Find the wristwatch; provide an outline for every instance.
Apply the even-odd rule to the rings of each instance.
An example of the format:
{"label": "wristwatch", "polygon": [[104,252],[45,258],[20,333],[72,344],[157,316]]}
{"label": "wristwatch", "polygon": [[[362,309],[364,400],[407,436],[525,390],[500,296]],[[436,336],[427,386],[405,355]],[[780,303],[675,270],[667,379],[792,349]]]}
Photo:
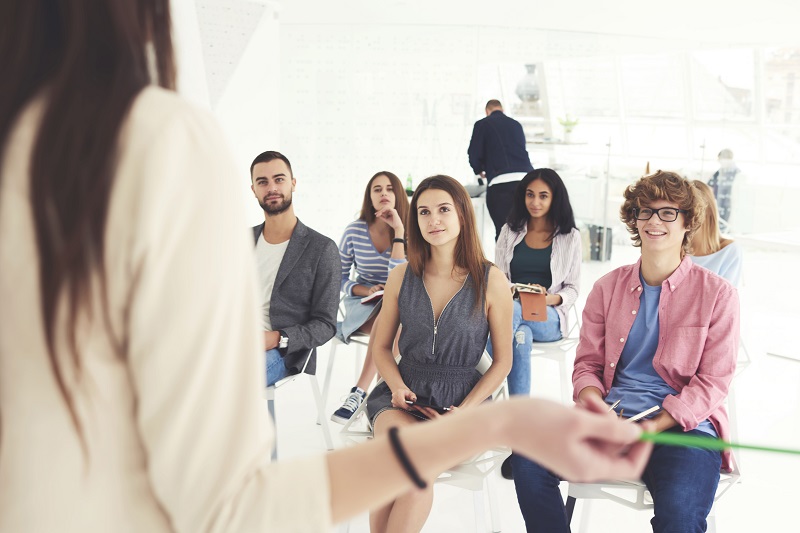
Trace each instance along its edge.
{"label": "wristwatch", "polygon": [[288,344],[289,340],[288,337],[284,331],[283,330],[279,330],[279,336],[280,334],[278,346],[279,351],[286,352],[284,351],[288,348]]}

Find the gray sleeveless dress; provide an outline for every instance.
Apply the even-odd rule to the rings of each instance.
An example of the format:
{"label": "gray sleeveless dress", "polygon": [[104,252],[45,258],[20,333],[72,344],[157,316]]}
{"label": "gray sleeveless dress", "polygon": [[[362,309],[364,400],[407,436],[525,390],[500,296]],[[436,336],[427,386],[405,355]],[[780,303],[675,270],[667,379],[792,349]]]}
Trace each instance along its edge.
{"label": "gray sleeveless dress", "polygon": [[[410,266],[406,270],[398,298],[399,311],[402,328],[399,340],[399,347],[402,358],[398,366],[405,383],[419,398],[429,400],[431,404],[441,406],[459,405],[477,383],[482,376],[475,368],[485,349],[489,332],[489,325],[485,310],[485,293],[481,297],[481,306],[475,306],[475,286],[469,274],[461,288],[446,305],[436,324],[434,320],[433,306],[422,279],[414,275]],[[391,392],[386,382],[381,382],[368,396],[366,409],[371,423],[384,410],[397,408],[391,406]],[[487,285],[490,265],[486,264],[484,277]],[[408,411],[416,417],[426,419],[420,412]]]}

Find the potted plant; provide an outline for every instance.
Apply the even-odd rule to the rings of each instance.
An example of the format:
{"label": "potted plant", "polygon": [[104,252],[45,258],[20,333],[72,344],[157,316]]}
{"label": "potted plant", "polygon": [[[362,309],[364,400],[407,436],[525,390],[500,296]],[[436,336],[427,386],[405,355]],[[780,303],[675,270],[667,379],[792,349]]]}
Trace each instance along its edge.
{"label": "potted plant", "polygon": [[568,144],[571,140],[571,132],[579,122],[579,119],[571,116],[568,112],[565,118],[559,118],[558,120],[561,125],[564,129],[564,133],[563,142]]}

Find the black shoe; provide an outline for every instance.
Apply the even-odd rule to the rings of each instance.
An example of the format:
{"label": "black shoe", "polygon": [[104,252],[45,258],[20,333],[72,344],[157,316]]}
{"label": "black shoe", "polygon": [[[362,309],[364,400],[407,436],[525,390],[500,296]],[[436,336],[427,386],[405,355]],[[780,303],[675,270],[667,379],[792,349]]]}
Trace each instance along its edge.
{"label": "black shoe", "polygon": [[509,480],[513,480],[513,474],[511,462],[510,463],[511,456],[507,457],[501,465],[501,473],[502,477]]}

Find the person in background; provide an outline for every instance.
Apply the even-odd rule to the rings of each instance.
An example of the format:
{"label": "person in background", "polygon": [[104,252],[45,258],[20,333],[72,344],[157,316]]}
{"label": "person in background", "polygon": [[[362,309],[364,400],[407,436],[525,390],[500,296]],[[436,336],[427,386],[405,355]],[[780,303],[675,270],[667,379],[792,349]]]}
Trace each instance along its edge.
{"label": "person in background", "polygon": [[738,287],[741,280],[741,274],[743,255],[741,247],[731,239],[722,236],[719,229],[719,220],[716,203],[712,189],[706,184],[698,180],[692,182],[695,192],[706,207],[704,219],[692,238],[690,254],[694,263],[710,270],[728,280],[734,287]]}
{"label": "person in background", "polygon": [[[579,407],[626,418],[657,405],[660,409],[650,417],[652,431],[729,439],[729,424],[724,404],[736,365],[739,325],[739,301],[736,289],[721,277],[695,265],[687,254],[693,235],[704,219],[704,205],[697,197],[690,183],[674,173],[658,171],[637,181],[625,190],[620,216],[630,232],[634,245],[642,249],[638,263],[617,268],[597,281],[587,299],[573,373],[574,397]],[[706,519],[714,500],[721,468],[730,472],[732,457],[730,450],[723,451],[656,445],[641,478],[654,498],[654,516],[651,522],[654,533],[706,531]],[[513,455],[515,491],[529,532],[566,533],[569,529],[559,488],[559,477],[531,460]]]}
{"label": "person in background", "polygon": [[[406,262],[405,251],[405,225],[409,207],[408,198],[398,177],[391,172],[383,171],[375,174],[369,181],[365,189],[360,216],[346,227],[339,246],[341,266],[341,291],[345,294],[343,301],[345,312],[338,336],[346,343],[356,331],[369,334],[379,321],[379,313],[382,301],[378,299],[368,303],[362,303],[361,299],[384,289],[389,273],[398,265]],[[342,424],[347,422],[366,397],[366,392],[377,371],[373,358],[374,337],[370,336],[361,374],[342,406],[333,413],[330,420]],[[354,265],[357,277],[355,281],[350,279],[351,269]]]}
{"label": "person in background", "polygon": [[[530,356],[533,342],[551,342],[561,339],[569,329],[568,311],[578,298],[582,255],[580,234],[576,227],[567,189],[559,175],[553,169],[537,169],[527,174],[517,186],[507,223],[502,228],[495,250],[495,263],[512,283],[534,284],[547,294],[547,320],[542,322],[523,320],[520,301],[515,298],[512,325],[513,341],[513,363],[508,379],[509,392],[513,395],[530,395],[531,369]],[[510,457],[502,465],[501,472],[508,480],[513,477]],[[492,338],[486,348],[493,355]]]}
{"label": "person in background", "polygon": [[[639,442],[640,429],[540,400],[498,402],[349,448],[273,464],[269,461],[275,433],[264,407],[263,334],[257,317],[258,301],[252,242],[235,185],[238,171],[215,119],[175,95],[169,1],[30,0],[0,3],[0,61],[5,81],[0,84],[0,389],[0,531],[189,533],[327,531],[331,524],[377,507],[434,479],[442,471],[487,448],[506,444],[564,475],[584,479],[639,475],[652,447]],[[623,457],[597,443],[637,444]]]}
{"label": "person in background", "polygon": [[734,182],[740,171],[733,159],[733,152],[728,148],[721,150],[718,156],[720,167],[712,176],[707,183],[712,190],[718,206],[719,215],[726,227],[730,221],[732,212],[732,199],[734,187]]}
{"label": "person in background", "polygon": [[488,101],[485,107],[486,117],[475,123],[468,150],[469,163],[476,175],[487,180],[486,205],[496,230],[495,237],[496,241],[513,202],[513,195],[518,182],[528,172],[534,170],[526,149],[526,141],[523,129],[520,123],[504,114],[502,105],[496,98]]}

